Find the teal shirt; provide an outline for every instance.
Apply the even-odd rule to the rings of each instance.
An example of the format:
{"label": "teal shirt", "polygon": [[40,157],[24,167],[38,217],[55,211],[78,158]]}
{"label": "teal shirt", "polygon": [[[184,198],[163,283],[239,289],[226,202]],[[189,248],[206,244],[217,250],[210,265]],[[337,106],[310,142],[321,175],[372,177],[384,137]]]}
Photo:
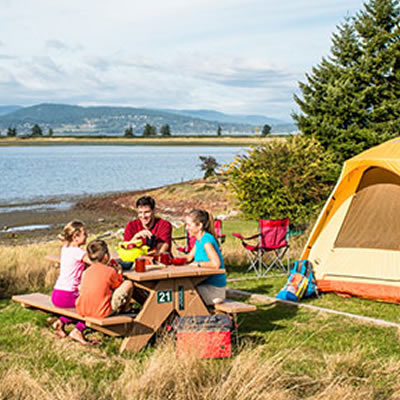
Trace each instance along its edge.
{"label": "teal shirt", "polygon": [[[225,270],[224,262],[222,256],[219,246],[214,236],[207,232],[205,232],[200,241],[196,240],[195,249],[194,261],[197,262],[206,261],[210,261],[208,256],[205,250],[204,245],[207,243],[211,243],[218,255],[221,264],[219,268]],[[220,274],[211,276],[201,284],[205,284],[212,285],[218,287],[226,287],[226,276],[225,272]]]}

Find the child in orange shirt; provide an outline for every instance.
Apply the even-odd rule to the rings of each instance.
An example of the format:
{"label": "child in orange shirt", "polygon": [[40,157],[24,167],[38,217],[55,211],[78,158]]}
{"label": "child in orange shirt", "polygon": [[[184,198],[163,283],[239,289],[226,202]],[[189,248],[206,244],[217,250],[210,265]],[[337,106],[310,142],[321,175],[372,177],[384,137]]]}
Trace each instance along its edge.
{"label": "child in orange shirt", "polygon": [[76,302],[76,308],[80,315],[98,318],[103,318],[115,313],[128,310],[133,289],[133,285],[131,281],[123,281],[122,270],[119,265],[116,270],[114,267],[106,264],[110,261],[109,251],[106,243],[102,240],[94,240],[88,244],[87,249],[88,256],[92,263],[88,269],[83,273],[80,289],[80,295]]}

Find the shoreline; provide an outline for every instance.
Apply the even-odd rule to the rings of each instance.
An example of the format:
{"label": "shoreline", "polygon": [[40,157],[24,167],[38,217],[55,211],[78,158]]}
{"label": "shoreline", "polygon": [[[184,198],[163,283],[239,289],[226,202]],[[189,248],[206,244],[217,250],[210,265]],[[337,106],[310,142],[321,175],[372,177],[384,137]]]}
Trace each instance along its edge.
{"label": "shoreline", "polygon": [[[39,208],[33,209],[17,209],[6,212],[0,212],[0,244],[19,245],[55,240],[65,224],[74,219],[82,220],[86,225],[90,235],[125,227],[128,221],[136,217],[135,205],[137,198],[147,193],[156,199],[157,207],[156,213],[168,219],[175,226],[182,224],[183,217],[188,210],[195,208],[205,208],[214,213],[223,213],[228,214],[234,209],[224,190],[220,178],[196,179],[152,188],[126,192],[110,192],[101,194],[64,197],[61,201],[74,203],[71,207],[67,208],[50,207],[54,202],[54,198],[42,201],[44,209]],[[40,229],[30,230],[21,230],[17,227],[26,226],[39,226]]]}
{"label": "shoreline", "polygon": [[58,136],[54,137],[45,137],[31,138],[17,137],[13,138],[7,137],[0,137],[0,147],[17,146],[53,146],[76,145],[112,145],[135,146],[228,146],[241,146],[260,145],[265,144],[271,141],[280,140],[287,140],[283,137],[235,137],[231,136],[227,137],[205,136],[200,137],[196,136],[181,136],[145,138],[141,137],[137,137],[129,138],[108,136],[94,137],[83,136],[65,137]]}
{"label": "shoreline", "polygon": [[[11,209],[4,212],[0,212],[0,244],[27,244],[41,241],[48,241],[56,238],[57,234],[61,231],[64,225],[71,220],[76,219],[84,221],[88,228],[89,232],[94,232],[116,228],[125,226],[126,222],[135,215],[135,211],[117,204],[117,201],[122,198],[133,197],[137,196],[144,192],[148,192],[156,189],[151,189],[128,192],[114,192],[91,195],[73,196],[67,196],[58,202],[54,198],[42,201],[26,202],[14,208],[13,205],[2,205],[0,209]],[[51,207],[60,202],[70,203],[70,207]],[[39,229],[23,229],[28,227],[39,227]],[[29,208],[29,206],[41,205],[40,207]],[[28,209],[24,209],[25,205]]]}

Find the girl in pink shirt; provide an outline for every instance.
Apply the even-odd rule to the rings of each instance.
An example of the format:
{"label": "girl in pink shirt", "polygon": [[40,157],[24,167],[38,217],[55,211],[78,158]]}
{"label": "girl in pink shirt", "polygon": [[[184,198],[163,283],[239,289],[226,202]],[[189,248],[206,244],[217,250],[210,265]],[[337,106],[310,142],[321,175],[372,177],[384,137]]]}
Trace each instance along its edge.
{"label": "girl in pink shirt", "polygon": [[[65,243],[61,250],[60,269],[60,273],[52,293],[52,301],[55,306],[65,308],[71,308],[75,307],[75,302],[79,295],[78,287],[85,267],[90,261],[85,251],[79,247],[86,243],[87,235],[83,222],[77,220],[73,220],[64,227],[63,232],[57,237]],[[79,321],[68,336],[82,344],[89,344],[84,338],[82,332],[86,327],[84,322]],[[74,321],[62,316],[52,325],[59,337],[63,338],[67,336],[64,330],[64,325]]]}

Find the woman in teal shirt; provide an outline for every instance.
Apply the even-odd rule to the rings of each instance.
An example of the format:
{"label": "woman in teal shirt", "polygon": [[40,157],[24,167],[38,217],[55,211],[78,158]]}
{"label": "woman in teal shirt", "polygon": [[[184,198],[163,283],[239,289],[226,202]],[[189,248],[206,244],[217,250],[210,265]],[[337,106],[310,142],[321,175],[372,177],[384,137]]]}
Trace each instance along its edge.
{"label": "woman in teal shirt", "polygon": [[196,237],[196,242],[194,247],[187,257],[188,261],[194,261],[191,263],[197,267],[218,269],[222,269],[221,274],[211,276],[201,284],[197,288],[202,298],[207,305],[217,304],[223,302],[225,298],[226,276],[224,263],[220,248],[214,230],[214,222],[212,217],[207,211],[196,209],[190,212],[186,218],[186,228],[190,235]]}

